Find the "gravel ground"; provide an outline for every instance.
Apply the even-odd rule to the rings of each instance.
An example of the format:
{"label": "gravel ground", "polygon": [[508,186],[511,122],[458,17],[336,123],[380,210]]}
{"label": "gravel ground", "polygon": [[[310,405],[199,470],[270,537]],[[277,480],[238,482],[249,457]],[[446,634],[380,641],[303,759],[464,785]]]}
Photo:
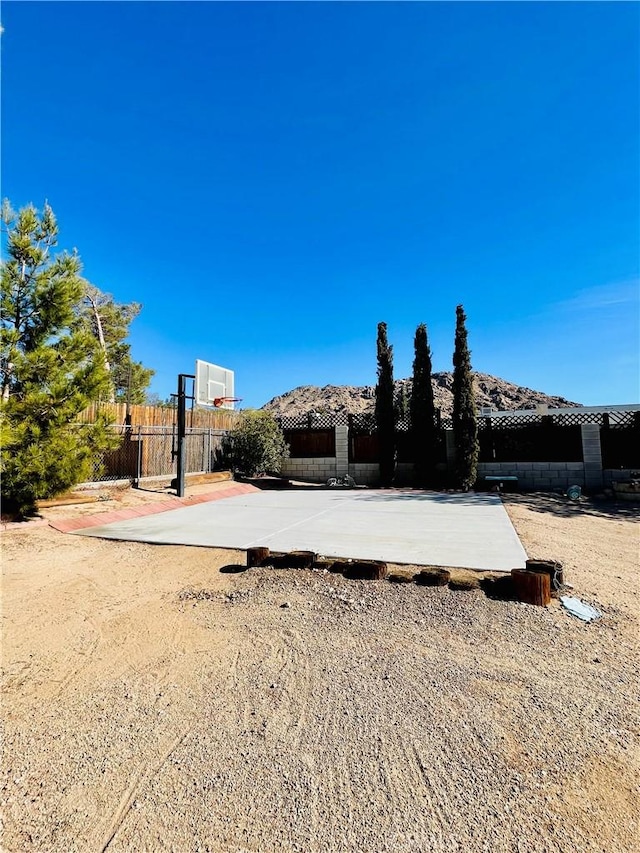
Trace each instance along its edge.
{"label": "gravel ground", "polygon": [[2,850],[10,851],[351,851],[568,851],[639,851],[640,795],[638,784],[638,530],[632,508],[584,503],[571,506],[552,496],[505,496],[509,513],[529,556],[562,559],[575,594],[600,606],[604,618],[589,626],[563,613],[556,600],[547,609],[489,599],[482,592],[349,580],[329,572],[256,569],[235,573],[219,569],[243,561],[241,552],[117,542],[61,535],[45,527],[3,533],[3,692],[4,754],[0,779],[4,822]]}

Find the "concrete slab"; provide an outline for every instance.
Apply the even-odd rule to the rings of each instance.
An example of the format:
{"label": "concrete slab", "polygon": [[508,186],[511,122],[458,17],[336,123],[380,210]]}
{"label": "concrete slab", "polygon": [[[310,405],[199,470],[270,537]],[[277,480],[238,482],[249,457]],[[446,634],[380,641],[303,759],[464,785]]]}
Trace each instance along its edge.
{"label": "concrete slab", "polygon": [[75,534],[162,544],[177,544],[244,549],[257,545],[269,546],[273,551],[311,550],[325,556],[383,560],[388,562],[488,570],[507,570],[524,567],[526,555],[498,495],[484,494],[444,494],[414,491],[388,490],[339,491],[316,489],[307,491],[260,491],[147,516],[71,531]]}

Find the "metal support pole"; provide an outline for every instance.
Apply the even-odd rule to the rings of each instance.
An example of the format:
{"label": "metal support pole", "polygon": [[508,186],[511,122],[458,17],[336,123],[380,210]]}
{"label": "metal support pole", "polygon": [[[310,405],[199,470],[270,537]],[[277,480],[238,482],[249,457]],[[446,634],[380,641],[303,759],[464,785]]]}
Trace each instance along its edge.
{"label": "metal support pole", "polygon": [[179,374],[178,379],[178,391],[177,400],[178,404],[177,413],[177,497],[183,497],[185,492],[185,455],[186,445],[185,441],[186,429],[186,374]]}

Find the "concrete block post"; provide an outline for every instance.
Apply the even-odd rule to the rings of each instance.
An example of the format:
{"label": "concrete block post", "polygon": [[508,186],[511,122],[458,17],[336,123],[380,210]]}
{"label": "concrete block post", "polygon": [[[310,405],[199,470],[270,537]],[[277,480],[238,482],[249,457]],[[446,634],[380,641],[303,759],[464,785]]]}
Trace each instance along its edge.
{"label": "concrete block post", "polygon": [[587,490],[600,490],[603,486],[603,473],[600,434],[600,426],[597,424],[582,424],[581,429],[583,458],[584,466],[584,485]]}
{"label": "concrete block post", "polygon": [[335,425],[335,432],[336,460],[336,471],[335,476],[340,477],[346,476],[349,472],[348,445],[348,425]]}
{"label": "concrete block post", "polygon": [[453,429],[446,429],[445,433],[446,455],[448,471],[453,471],[456,459],[456,453],[454,435]]}

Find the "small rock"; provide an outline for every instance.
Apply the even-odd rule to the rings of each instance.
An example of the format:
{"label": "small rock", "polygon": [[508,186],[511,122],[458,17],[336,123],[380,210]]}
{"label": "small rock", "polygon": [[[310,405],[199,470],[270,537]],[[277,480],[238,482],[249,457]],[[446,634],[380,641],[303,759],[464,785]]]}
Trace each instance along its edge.
{"label": "small rock", "polygon": [[283,608],[290,608],[291,606],[290,602],[285,602],[280,605],[282,609]]}

